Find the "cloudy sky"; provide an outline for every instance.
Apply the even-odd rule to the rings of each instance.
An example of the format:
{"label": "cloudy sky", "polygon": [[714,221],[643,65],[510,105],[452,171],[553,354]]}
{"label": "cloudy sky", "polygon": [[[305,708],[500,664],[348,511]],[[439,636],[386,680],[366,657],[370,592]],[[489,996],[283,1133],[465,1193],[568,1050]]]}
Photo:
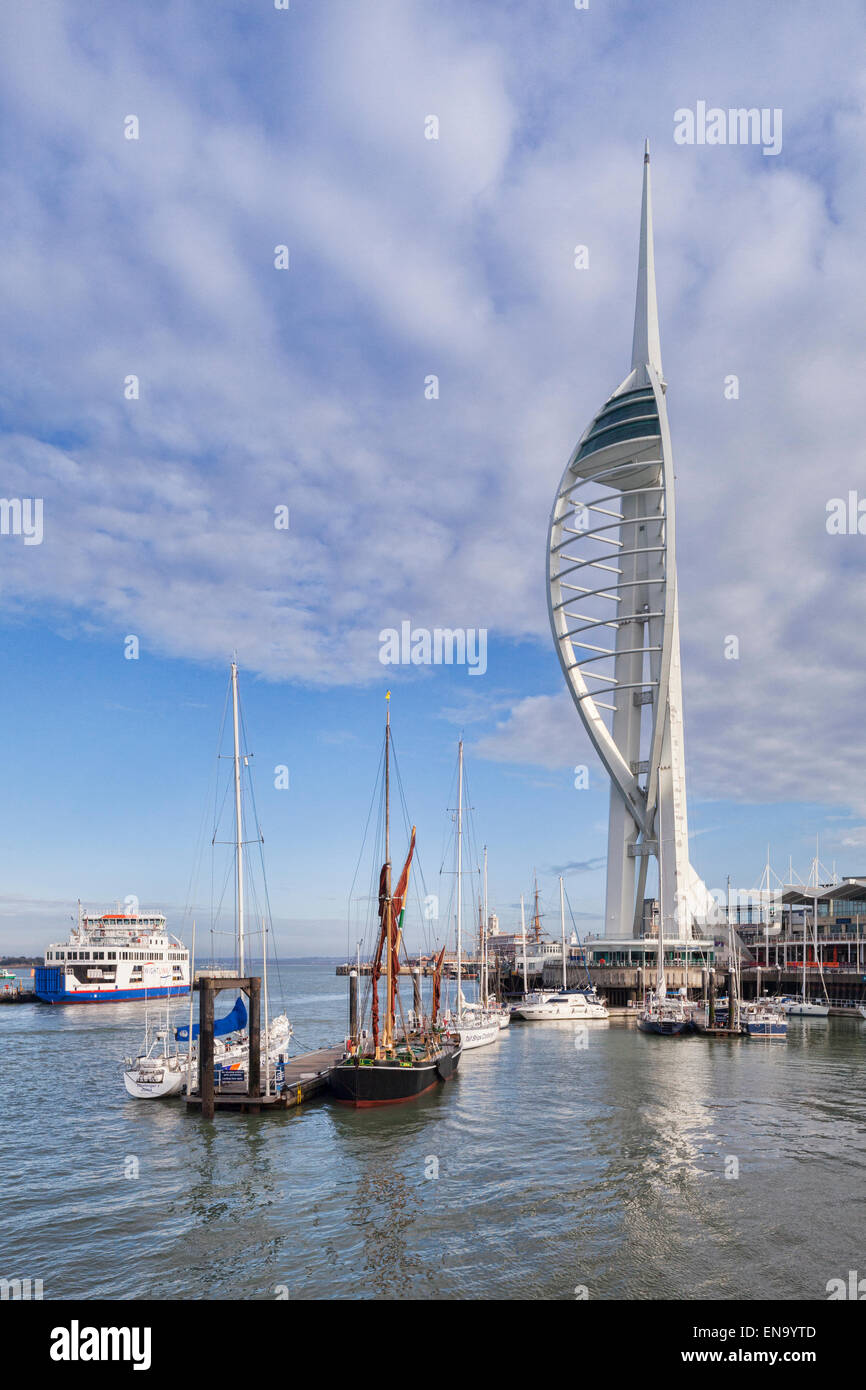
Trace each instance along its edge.
{"label": "cloudy sky", "polygon": [[[0,12],[0,317],[0,496],[44,498],[43,544],[0,535],[4,748],[0,949],[40,948],[80,898],[96,907],[133,893],[182,921],[223,705],[228,658],[238,653],[276,916],[286,952],[338,951],[376,765],[385,687],[392,687],[395,737],[430,892],[443,855],[456,738],[464,730],[478,833],[490,845],[491,897],[508,925],[535,869],[552,906],[555,870],[568,865],[570,899],[590,929],[602,912],[607,790],[562,683],[547,624],[543,560],[550,503],[575,439],[629,369],[643,141],[651,138],[662,345],[677,471],[678,547],[692,859],[709,885],[755,883],[766,855],[805,874],[819,833],[822,861],[852,875],[866,867],[866,810],[861,751],[864,677],[863,536],[827,534],[827,501],[866,489],[862,452],[864,116],[861,4],[731,1],[724,6],[516,0],[309,0],[129,5],[45,1]],[[378,633],[407,619],[416,626],[487,629],[488,669],[382,667]],[[674,111],[697,105],[781,109],[783,148],[676,144]],[[590,789],[574,789],[574,765],[590,765]],[[277,764],[290,767],[290,789],[273,787]],[[589,268],[574,268],[574,246],[588,247]],[[289,507],[289,530],[273,526],[278,506]],[[739,660],[724,659],[728,636],[739,638]],[[138,660],[124,658],[127,636],[139,638]],[[739,377],[739,399],[724,397],[729,374]]]}

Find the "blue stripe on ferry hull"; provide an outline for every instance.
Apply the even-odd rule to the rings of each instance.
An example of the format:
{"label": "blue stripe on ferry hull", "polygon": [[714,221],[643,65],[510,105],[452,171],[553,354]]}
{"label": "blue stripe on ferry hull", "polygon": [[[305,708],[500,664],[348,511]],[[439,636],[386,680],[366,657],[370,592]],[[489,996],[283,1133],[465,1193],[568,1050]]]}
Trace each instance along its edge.
{"label": "blue stripe on ferry hull", "polygon": [[58,991],[58,992],[36,990],[37,999],[50,1004],[67,1003],[106,1003],[145,1000],[153,1000],[157,998],[178,997],[189,994],[189,986],[142,989],[130,989],[89,993],[85,991],[75,992]]}

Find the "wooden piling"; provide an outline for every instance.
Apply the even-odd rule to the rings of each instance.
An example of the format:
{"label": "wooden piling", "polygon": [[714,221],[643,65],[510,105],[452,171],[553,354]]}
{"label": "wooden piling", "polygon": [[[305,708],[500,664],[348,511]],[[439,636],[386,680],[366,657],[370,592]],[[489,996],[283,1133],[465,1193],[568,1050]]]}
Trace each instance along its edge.
{"label": "wooden piling", "polygon": [[421,977],[419,967],[414,967],[412,971],[413,989],[413,1008],[419,1027],[422,1016]]}
{"label": "wooden piling", "polygon": [[200,999],[199,1072],[199,1091],[201,1098],[201,1111],[203,1118],[214,1119],[214,989],[211,980],[204,978],[199,981]]}
{"label": "wooden piling", "polygon": [[357,970],[352,969],[349,976],[349,1037],[357,1043],[359,1039],[359,1012],[358,1008],[359,998],[359,978]]}
{"label": "wooden piling", "polygon": [[259,977],[249,977],[247,982],[249,989],[249,1043],[248,1096],[258,1102],[261,1088],[261,981]]}

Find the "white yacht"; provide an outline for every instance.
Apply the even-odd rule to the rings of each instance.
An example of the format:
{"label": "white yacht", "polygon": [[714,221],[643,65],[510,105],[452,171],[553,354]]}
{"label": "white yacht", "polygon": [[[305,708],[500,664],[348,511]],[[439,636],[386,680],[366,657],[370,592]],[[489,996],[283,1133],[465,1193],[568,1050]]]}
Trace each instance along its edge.
{"label": "white yacht", "polygon": [[609,1015],[608,1009],[593,991],[574,990],[548,996],[542,1001],[532,1003],[525,1001],[515,1009],[516,1016],[528,1021],[559,1020],[607,1019]]}
{"label": "white yacht", "polygon": [[558,991],[540,991],[525,992],[523,999],[513,1007],[514,1016],[529,1021],[608,1019],[609,1015],[605,1000],[599,997],[594,987],[590,983],[586,988],[569,990],[567,986],[567,963],[565,930],[564,881],[560,875],[560,894],[562,953],[562,988]]}
{"label": "white yacht", "polygon": [[829,1016],[830,1010],[829,1004],[823,1004],[815,1000],[803,998],[787,998],[780,1001],[784,1013],[789,1016],[810,1017],[820,1017],[825,1018]]}

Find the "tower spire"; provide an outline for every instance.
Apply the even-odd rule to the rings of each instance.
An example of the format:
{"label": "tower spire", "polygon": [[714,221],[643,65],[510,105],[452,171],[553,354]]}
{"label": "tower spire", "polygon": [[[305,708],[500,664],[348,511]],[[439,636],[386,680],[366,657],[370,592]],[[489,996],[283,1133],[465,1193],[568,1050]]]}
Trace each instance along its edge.
{"label": "tower spire", "polygon": [[649,143],[647,138],[645,144],[638,275],[634,327],[632,358],[632,369],[642,372],[648,364],[653,365],[660,378],[662,374],[654,259]]}

